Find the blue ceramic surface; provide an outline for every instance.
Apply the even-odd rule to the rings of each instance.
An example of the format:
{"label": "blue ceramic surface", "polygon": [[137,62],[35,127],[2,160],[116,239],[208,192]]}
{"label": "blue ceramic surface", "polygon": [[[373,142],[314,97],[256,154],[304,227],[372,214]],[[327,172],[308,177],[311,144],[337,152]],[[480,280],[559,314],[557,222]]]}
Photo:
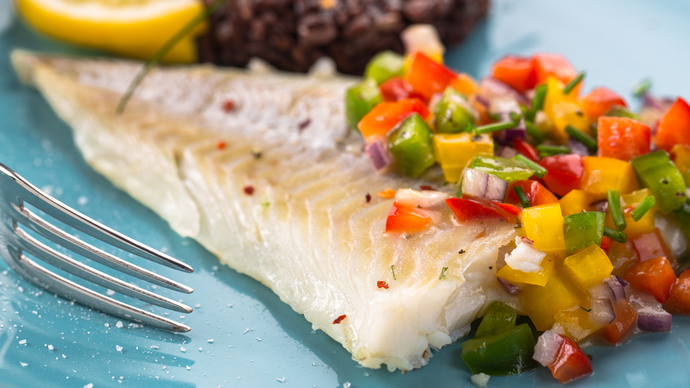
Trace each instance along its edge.
{"label": "blue ceramic surface", "polygon": [[[131,325],[119,320],[70,303],[43,292],[18,277],[0,261],[0,387],[83,387],[91,382],[94,387],[118,386],[145,387],[337,387],[349,384],[353,387],[468,386],[470,374],[460,359],[461,344],[454,344],[434,353],[429,366],[406,374],[361,368],[340,345],[321,332],[312,332],[310,324],[261,284],[226,267],[220,266],[214,256],[191,240],[180,238],[159,218],[88,167],[73,144],[69,128],[60,121],[38,93],[18,84],[7,60],[10,49],[18,48],[67,53],[86,52],[36,36],[7,14],[0,0],[0,160],[67,204],[112,227],[189,263],[197,270],[193,275],[161,271],[196,288],[193,295],[165,294],[197,308],[188,316],[171,315],[194,327],[190,333],[179,335]],[[587,69],[586,87],[606,85],[629,98],[631,87],[644,78],[652,77],[654,93],[690,96],[689,53],[688,49],[690,1],[655,2],[627,0],[605,1],[588,0],[576,1],[495,0],[489,19],[460,47],[448,52],[447,61],[453,67],[479,77],[487,72],[492,61],[508,53],[556,52],[564,54],[579,69]],[[595,375],[570,386],[633,387],[660,386],[690,386],[690,319],[674,317],[673,333],[643,336],[620,348],[590,348]],[[490,378],[491,387],[512,386],[559,385],[544,367],[519,376]]]}

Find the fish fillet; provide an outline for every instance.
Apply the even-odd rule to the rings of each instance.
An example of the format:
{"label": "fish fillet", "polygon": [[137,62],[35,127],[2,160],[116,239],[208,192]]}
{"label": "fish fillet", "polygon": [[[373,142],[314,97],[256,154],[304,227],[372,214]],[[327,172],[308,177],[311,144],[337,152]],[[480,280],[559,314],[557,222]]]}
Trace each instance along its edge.
{"label": "fish fillet", "polygon": [[[223,263],[262,282],[313,325],[343,345],[357,362],[366,367],[409,370],[427,364],[431,347],[440,348],[469,333],[469,325],[491,301],[499,299],[515,304],[495,279],[498,250],[515,239],[514,225],[502,221],[459,224],[447,209],[438,212],[439,221],[425,232],[408,235],[385,235],[385,219],[394,199],[379,199],[374,193],[385,189],[416,188],[422,184],[442,187],[441,173],[433,171],[420,180],[377,174],[362,149],[360,137],[345,126],[343,92],[357,80],[335,75],[326,62],[306,76],[279,73],[259,64],[248,69],[218,69],[208,66],[157,69],[147,76],[121,117],[114,113],[119,99],[141,65],[130,62],[48,56],[16,51],[11,58],[21,80],[36,87],[73,131],[74,139],[87,162],[103,175],[164,218],[177,233],[197,239]],[[254,190],[251,196],[244,191],[250,185]],[[337,324],[333,320],[343,315],[347,317]],[[448,267],[444,278],[439,279],[443,268]],[[389,288],[376,286],[384,280]]]}

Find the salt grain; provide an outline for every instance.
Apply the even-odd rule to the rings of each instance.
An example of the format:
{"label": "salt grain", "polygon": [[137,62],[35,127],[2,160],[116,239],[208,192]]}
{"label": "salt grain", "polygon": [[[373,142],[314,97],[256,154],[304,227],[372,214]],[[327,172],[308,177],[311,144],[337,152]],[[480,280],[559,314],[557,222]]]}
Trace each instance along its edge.
{"label": "salt grain", "polygon": [[350,382],[346,382],[343,384],[343,388],[349,388],[351,387],[351,383]]}
{"label": "salt grain", "polygon": [[108,289],[106,292],[107,295],[110,296],[114,295],[115,293],[115,291]]}
{"label": "salt grain", "polygon": [[123,351],[123,347],[122,347],[118,345],[116,345],[116,349],[118,352],[122,352]]}
{"label": "salt grain", "polygon": [[121,328],[123,327],[123,323],[121,321],[117,321],[119,322],[116,322],[116,326],[117,328]]}
{"label": "salt grain", "polygon": [[48,349],[52,351],[54,350],[54,346],[51,344],[52,345],[48,345]]}
{"label": "salt grain", "polygon": [[26,345],[27,341],[28,340],[22,339],[24,340],[20,340],[18,343],[21,345]]}
{"label": "salt grain", "polygon": [[191,367],[190,366],[186,366],[187,371],[188,370],[191,370]]}
{"label": "salt grain", "polygon": [[23,287],[19,286],[18,288],[17,286],[17,290],[20,292],[24,292],[24,291]]}
{"label": "salt grain", "polygon": [[77,200],[78,205],[83,206],[87,204],[89,200],[88,197],[84,196],[80,196]]}
{"label": "salt grain", "polygon": [[90,383],[86,385],[82,388],[93,388],[94,384],[93,386],[93,383]]}
{"label": "salt grain", "polygon": [[283,378],[277,378],[277,382],[278,381],[282,383],[286,382],[285,381],[285,377],[281,377]]}
{"label": "salt grain", "polygon": [[187,351],[187,349],[183,347],[181,347],[180,350],[184,353],[188,352]]}
{"label": "salt grain", "polygon": [[207,342],[212,344],[213,342],[214,344],[214,339],[208,339]]}
{"label": "salt grain", "polygon": [[23,368],[24,367],[28,366],[28,364],[23,362],[20,362],[20,364]]}

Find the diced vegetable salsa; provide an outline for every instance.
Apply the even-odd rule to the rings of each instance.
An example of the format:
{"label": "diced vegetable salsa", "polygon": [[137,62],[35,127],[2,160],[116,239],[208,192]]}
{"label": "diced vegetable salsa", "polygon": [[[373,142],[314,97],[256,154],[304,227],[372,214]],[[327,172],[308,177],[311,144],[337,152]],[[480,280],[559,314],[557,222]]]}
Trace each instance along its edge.
{"label": "diced vegetable salsa", "polygon": [[[586,91],[583,81],[586,73],[577,71],[563,56],[538,53],[530,57],[508,56],[498,60],[481,83],[444,65],[440,55],[426,55],[420,50],[403,56],[390,52],[377,55],[368,66],[364,80],[346,93],[347,123],[360,131],[376,169],[382,174],[398,174],[429,181],[428,190],[402,189],[380,198],[394,197],[384,230],[394,238],[427,231],[443,219],[458,223],[514,222],[518,237],[504,258],[497,260],[496,280],[515,303],[512,307],[496,301],[487,308],[473,338],[462,343],[462,358],[473,373],[503,375],[519,373],[536,365],[534,359],[550,370],[562,384],[592,374],[592,364],[577,343],[588,337],[594,342],[621,345],[634,331],[669,332],[672,314],[690,315],[690,271],[685,256],[690,240],[690,202],[687,197],[690,180],[690,105],[682,98],[635,114],[621,95],[603,86]],[[515,324],[519,316],[528,317],[541,336],[535,346],[533,330],[526,324]],[[445,281],[445,266],[438,281]],[[439,192],[430,188],[444,186]]]}

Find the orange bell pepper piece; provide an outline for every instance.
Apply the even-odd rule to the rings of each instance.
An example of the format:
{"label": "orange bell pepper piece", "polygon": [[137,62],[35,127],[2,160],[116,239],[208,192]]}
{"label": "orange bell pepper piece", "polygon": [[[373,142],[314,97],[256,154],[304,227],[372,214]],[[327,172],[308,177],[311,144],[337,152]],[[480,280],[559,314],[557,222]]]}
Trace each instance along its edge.
{"label": "orange bell pepper piece", "polygon": [[676,315],[676,314],[683,315],[690,315],[690,269],[689,269],[682,272],[677,281],[672,288],[671,295],[664,304],[664,309],[670,313]]}
{"label": "orange bell pepper piece", "polygon": [[532,59],[534,68],[537,85],[545,83],[548,77],[552,75],[559,79],[562,83],[567,84],[577,76],[577,72],[564,57],[553,54],[535,54]]}
{"label": "orange bell pepper piece", "polygon": [[581,103],[584,112],[590,119],[594,120],[605,114],[612,106],[617,105],[627,107],[627,105],[623,98],[609,89],[604,87],[598,87],[592,91],[582,99]]}
{"label": "orange bell pepper piece", "polygon": [[599,330],[603,339],[611,344],[615,344],[619,343],[626,338],[628,334],[632,332],[638,315],[637,310],[627,301],[623,300],[613,304],[613,306],[615,317],[614,321],[606,325]]}
{"label": "orange bell pepper piece", "polygon": [[381,136],[384,136],[399,123],[413,113],[417,113],[426,120],[430,117],[430,112],[425,104],[418,99],[412,98],[394,102],[384,102],[377,105],[361,119],[357,126],[366,141],[371,141]]}
{"label": "orange bell pepper piece", "polygon": [[629,161],[633,158],[650,152],[651,136],[651,131],[649,127],[635,120],[624,117],[599,117],[598,122],[598,156],[615,158],[625,161]]}
{"label": "orange bell pepper piece", "polygon": [[431,224],[431,217],[422,210],[412,206],[402,205],[396,202],[394,202],[389,212],[386,222],[386,232],[403,232],[412,233],[421,231],[427,229]]}
{"label": "orange bell pepper piece", "polygon": [[671,297],[671,290],[677,279],[669,261],[664,257],[659,257],[648,260],[639,263],[630,268],[624,277],[630,284],[639,289],[647,292],[654,296],[658,302],[663,303]]}
{"label": "orange bell pepper piece", "polygon": [[690,145],[690,105],[683,99],[679,97],[671,107],[660,120],[657,128],[656,139],[657,147],[665,150],[670,151],[675,144],[683,144]]}
{"label": "orange bell pepper piece", "polygon": [[459,73],[456,79],[451,83],[451,87],[461,93],[467,96],[478,93],[479,87],[477,83],[472,77],[465,73]]}
{"label": "orange bell pepper piece", "polygon": [[519,92],[522,93],[535,87],[536,75],[534,68],[534,62],[529,58],[509,55],[498,60],[492,67],[492,77],[508,85]]}

